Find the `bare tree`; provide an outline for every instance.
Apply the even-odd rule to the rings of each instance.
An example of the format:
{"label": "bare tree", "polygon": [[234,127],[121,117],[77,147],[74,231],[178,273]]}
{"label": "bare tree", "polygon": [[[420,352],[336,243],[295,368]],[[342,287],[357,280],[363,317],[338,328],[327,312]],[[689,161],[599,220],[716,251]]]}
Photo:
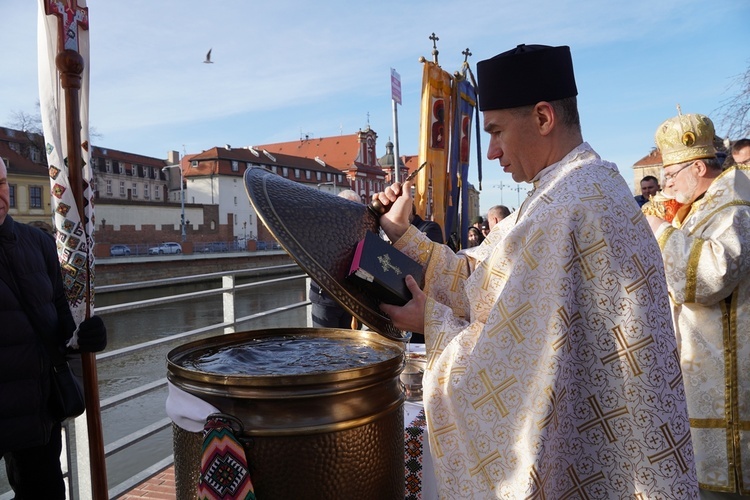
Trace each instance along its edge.
{"label": "bare tree", "polygon": [[725,137],[734,140],[741,138],[750,136],[750,66],[744,73],[733,78],[733,81],[728,88],[728,92],[738,87],[738,92],[732,97],[723,100],[720,106],[714,112],[719,119],[720,124],[725,133]]}

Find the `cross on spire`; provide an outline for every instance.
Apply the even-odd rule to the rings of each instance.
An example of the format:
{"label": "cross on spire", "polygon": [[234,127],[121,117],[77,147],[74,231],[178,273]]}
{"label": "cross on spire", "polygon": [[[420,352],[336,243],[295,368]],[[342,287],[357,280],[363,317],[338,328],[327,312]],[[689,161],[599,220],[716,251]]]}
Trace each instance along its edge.
{"label": "cross on spire", "polygon": [[434,32],[433,32],[430,37],[428,37],[433,43],[433,48],[432,52],[433,58],[435,64],[438,64],[438,54],[439,52],[437,48],[436,43],[439,39],[440,38],[436,36]]}
{"label": "cross on spire", "polygon": [[464,63],[467,63],[468,59],[468,57],[472,56],[472,53],[471,53],[469,48],[468,47],[461,53],[464,55],[465,59],[464,58]]}
{"label": "cross on spire", "polygon": [[79,7],[77,0],[45,0],[45,11],[46,15],[54,15],[59,17],[60,21],[58,25],[58,51],[67,50],[72,50],[79,53],[78,32],[78,27],[88,30],[88,9],[85,7]]}

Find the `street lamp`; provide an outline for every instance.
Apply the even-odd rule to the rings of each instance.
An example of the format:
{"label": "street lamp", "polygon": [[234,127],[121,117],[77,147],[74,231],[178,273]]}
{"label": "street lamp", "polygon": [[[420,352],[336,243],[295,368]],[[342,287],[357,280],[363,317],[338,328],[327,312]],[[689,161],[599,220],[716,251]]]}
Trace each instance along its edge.
{"label": "street lamp", "polygon": [[502,191],[504,187],[511,187],[507,184],[504,185],[501,181],[499,185],[494,185],[491,187],[496,188],[500,188],[501,201],[501,205],[504,205],[503,200],[503,191]]}
{"label": "street lamp", "polygon": [[163,167],[162,170],[165,174],[169,172],[169,179],[171,185],[171,173],[170,169],[178,168],[180,172],[180,189],[181,211],[181,219],[180,223],[181,229],[181,237],[183,242],[187,241],[186,240],[185,214],[184,199],[184,182],[183,173],[180,165],[168,165],[170,166]]}

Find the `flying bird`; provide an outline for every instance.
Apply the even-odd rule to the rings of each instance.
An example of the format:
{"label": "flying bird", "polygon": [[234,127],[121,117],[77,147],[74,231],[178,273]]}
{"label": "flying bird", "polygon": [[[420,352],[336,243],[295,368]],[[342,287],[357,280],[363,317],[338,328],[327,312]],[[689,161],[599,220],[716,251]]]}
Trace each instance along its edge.
{"label": "flying bird", "polygon": [[212,49],[209,49],[209,50],[206,55],[206,59],[203,62],[207,64],[211,64],[214,62],[212,61],[211,60],[211,55]]}

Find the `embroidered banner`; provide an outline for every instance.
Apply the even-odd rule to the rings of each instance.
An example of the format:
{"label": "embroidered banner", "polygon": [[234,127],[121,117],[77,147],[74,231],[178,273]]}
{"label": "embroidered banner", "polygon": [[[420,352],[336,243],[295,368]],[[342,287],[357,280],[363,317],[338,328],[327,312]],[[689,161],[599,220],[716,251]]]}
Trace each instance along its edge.
{"label": "embroidered banner", "polygon": [[449,203],[449,191],[447,171],[448,155],[448,147],[451,119],[451,76],[433,62],[424,62],[421,110],[419,158],[419,165],[427,161],[427,167],[420,172],[417,177],[414,201],[418,214],[428,220],[428,203],[431,218],[444,229],[446,209]]}
{"label": "embroidered banner", "polygon": [[[94,261],[93,256],[93,214],[89,138],[89,52],[88,11],[85,0],[39,0],[38,51],[39,96],[42,122],[45,141],[50,181],[53,218],[56,229],[56,241],[66,294],[76,323],[80,323],[85,317],[87,294],[93,292]],[[83,59],[83,67],[78,110],[67,110],[60,77],[54,60],[62,49],[78,52]],[[67,113],[79,112],[81,129],[80,133],[81,165],[69,167],[82,169],[84,204],[84,214],[79,213],[69,180],[66,119]],[[93,309],[93,298],[90,303]]]}
{"label": "embroidered banner", "polygon": [[[250,500],[255,500],[254,488],[248,470],[248,465],[244,448],[232,428],[232,422],[241,427],[239,421],[226,415],[218,414],[211,414],[207,419],[204,429],[200,476],[197,492],[198,500],[223,500],[227,499]],[[237,432],[241,434],[241,428]]]}
{"label": "embroidered banner", "polygon": [[468,178],[472,125],[476,104],[476,93],[474,88],[466,79],[465,75],[454,77],[453,90],[453,126],[451,132],[451,139],[449,165],[450,198],[451,205],[446,214],[445,231],[446,237],[455,231],[460,237],[462,248],[466,248],[467,244],[469,202],[468,191]]}

